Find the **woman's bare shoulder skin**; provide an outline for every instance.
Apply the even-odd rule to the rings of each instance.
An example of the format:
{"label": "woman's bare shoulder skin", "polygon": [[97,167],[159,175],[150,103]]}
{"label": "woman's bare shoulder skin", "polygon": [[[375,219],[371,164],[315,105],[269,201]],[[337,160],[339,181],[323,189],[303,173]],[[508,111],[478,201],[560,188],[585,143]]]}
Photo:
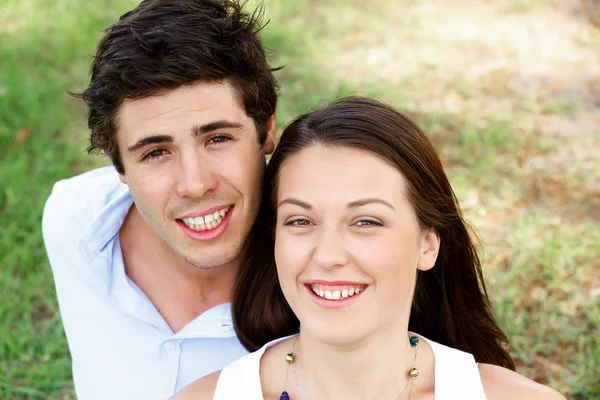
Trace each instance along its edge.
{"label": "woman's bare shoulder skin", "polygon": [[187,386],[182,390],[178,392],[168,400],[211,400],[213,399],[218,379],[220,375],[221,371],[218,371],[197,380]]}
{"label": "woman's bare shoulder skin", "polygon": [[553,389],[535,382],[513,371],[499,366],[488,364],[479,364],[479,370],[485,393],[488,400],[504,400],[508,398],[512,400],[567,400],[560,394]]}

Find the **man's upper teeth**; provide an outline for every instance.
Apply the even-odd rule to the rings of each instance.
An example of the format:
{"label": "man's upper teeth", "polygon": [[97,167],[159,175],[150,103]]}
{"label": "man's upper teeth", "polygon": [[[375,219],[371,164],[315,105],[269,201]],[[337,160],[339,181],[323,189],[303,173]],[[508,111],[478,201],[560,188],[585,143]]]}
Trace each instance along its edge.
{"label": "man's upper teeth", "polygon": [[326,289],[317,285],[312,285],[311,288],[316,295],[322,298],[330,300],[341,300],[352,296],[361,292],[364,289],[360,286],[352,286],[342,287],[335,289]]}
{"label": "man's upper teeth", "polygon": [[228,207],[210,214],[208,214],[203,217],[201,216],[190,218],[186,218],[182,221],[189,227],[193,229],[200,230],[212,229],[218,225],[222,222],[222,218],[226,215],[230,208]]}

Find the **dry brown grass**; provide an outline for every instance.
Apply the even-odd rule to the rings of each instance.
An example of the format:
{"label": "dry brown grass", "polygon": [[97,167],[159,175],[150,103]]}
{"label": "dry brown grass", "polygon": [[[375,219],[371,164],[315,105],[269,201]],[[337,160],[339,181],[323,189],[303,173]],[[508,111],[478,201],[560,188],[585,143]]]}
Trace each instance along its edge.
{"label": "dry brown grass", "polygon": [[467,216],[482,237],[487,263],[487,274],[500,322],[511,338],[519,370],[539,382],[550,384],[574,398],[592,398],[600,393],[592,387],[593,375],[600,376],[600,354],[586,354],[599,346],[600,328],[600,151],[600,36],[595,11],[600,9],[598,1],[505,0],[343,1],[303,1],[304,9],[286,17],[291,27],[300,26],[298,34],[310,48],[305,64],[288,65],[291,74],[304,68],[317,70],[322,89],[332,90],[344,86],[374,95],[402,107],[422,123],[438,148]]}

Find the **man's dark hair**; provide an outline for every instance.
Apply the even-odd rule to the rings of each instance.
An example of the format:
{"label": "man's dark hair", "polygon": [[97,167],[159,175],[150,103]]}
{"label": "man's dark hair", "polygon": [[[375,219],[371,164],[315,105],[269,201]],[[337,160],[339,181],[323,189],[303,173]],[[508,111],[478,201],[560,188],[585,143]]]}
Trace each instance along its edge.
{"label": "man's dark hair", "polygon": [[245,108],[246,114],[254,120],[261,145],[266,137],[266,122],[275,111],[278,86],[268,62],[258,33],[265,26],[260,23],[264,8],[260,7],[249,13],[244,10],[245,2],[226,0],[144,0],[133,10],[121,16],[118,22],[107,29],[98,46],[91,68],[90,86],[82,92],[74,95],[83,99],[89,108],[88,125],[91,131],[89,153],[103,152],[111,159],[119,174],[124,172],[115,134],[118,108],[125,99],[137,99],[155,95],[167,90],[198,82],[217,82],[228,80],[239,94],[241,106]]}

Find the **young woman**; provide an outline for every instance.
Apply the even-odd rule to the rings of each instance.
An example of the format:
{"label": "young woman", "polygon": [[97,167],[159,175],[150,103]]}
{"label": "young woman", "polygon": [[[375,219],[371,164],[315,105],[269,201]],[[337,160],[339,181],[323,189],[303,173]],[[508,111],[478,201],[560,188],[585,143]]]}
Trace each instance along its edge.
{"label": "young woman", "polygon": [[508,342],[492,316],[476,250],[438,156],[428,139],[414,123],[387,105],[364,98],[346,98],[296,119],[284,132],[267,169],[261,209],[248,248],[248,261],[240,272],[233,302],[234,319],[239,339],[253,353],[189,386],[176,399],[319,400],[356,399],[398,400],[563,399],[561,395],[514,372],[514,363],[503,346]]}

